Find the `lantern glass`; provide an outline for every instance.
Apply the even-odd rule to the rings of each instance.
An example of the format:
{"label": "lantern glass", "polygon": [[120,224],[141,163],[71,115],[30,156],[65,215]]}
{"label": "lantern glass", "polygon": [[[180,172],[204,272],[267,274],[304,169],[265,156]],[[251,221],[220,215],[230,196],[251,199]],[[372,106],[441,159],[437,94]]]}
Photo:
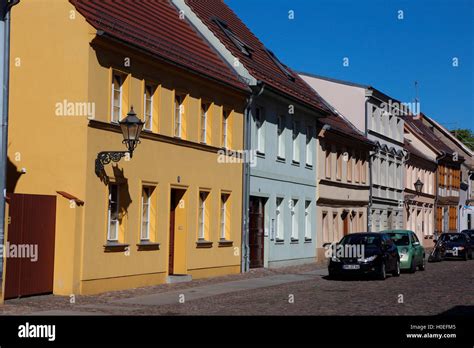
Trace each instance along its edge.
{"label": "lantern glass", "polygon": [[421,193],[423,186],[424,185],[419,178],[418,178],[416,182],[414,183],[415,189],[417,193]]}
{"label": "lantern glass", "polygon": [[122,132],[123,138],[123,142],[127,147],[129,151],[133,151],[139,142],[140,135],[143,128],[144,122],[139,119],[136,115],[132,107],[126,118],[119,122]]}

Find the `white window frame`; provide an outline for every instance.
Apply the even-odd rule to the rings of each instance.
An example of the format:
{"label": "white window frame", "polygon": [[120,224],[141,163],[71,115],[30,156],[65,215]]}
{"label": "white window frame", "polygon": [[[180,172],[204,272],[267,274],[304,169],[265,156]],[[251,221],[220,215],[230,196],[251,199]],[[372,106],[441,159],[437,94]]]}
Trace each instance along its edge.
{"label": "white window frame", "polygon": [[[151,131],[153,127],[153,107],[154,86],[151,84],[145,83],[144,96],[144,105],[143,109],[144,119],[144,129],[147,130]],[[150,90],[150,97],[148,100],[147,95],[147,91],[148,87]],[[147,110],[147,101],[151,102],[150,103],[150,110]],[[149,116],[149,127],[146,127],[147,123],[147,119]],[[147,113],[148,111],[149,115]]]}
{"label": "white window frame", "polygon": [[305,203],[305,240],[310,240],[312,239],[311,232],[311,210],[310,210],[312,202],[308,200],[306,200]]}
{"label": "white window frame", "polygon": [[300,163],[300,158],[299,129],[299,122],[295,120],[296,121],[293,121],[292,135],[293,145],[293,162],[298,163]]}
{"label": "white window frame", "polygon": [[278,197],[276,199],[276,239],[279,240],[283,240],[284,238],[284,223],[282,211],[284,198]]}
{"label": "white window frame", "polygon": [[[122,114],[122,105],[123,91],[124,77],[121,73],[113,72],[112,77],[112,82],[111,86],[112,90],[111,101],[111,123],[117,123],[121,120]],[[118,116],[118,120],[114,119],[116,105],[114,103],[115,97],[115,93],[118,92],[119,94]],[[115,88],[115,77],[119,77],[118,78],[120,82],[120,85],[118,89]]]}
{"label": "white window frame", "polygon": [[[140,236],[140,240],[145,241],[149,241],[150,239],[150,211],[151,197],[152,191],[151,187],[147,186],[143,186],[142,188],[141,207],[141,225],[140,230],[141,232]],[[143,219],[144,215],[143,213],[144,211],[146,205],[146,231],[143,231],[143,226],[145,221]],[[144,201],[144,191],[147,191],[147,202]]]}
{"label": "white window frame", "polygon": [[256,133],[256,148],[259,153],[265,153],[265,145],[264,128],[263,128],[265,120],[264,117],[264,113],[263,108],[259,107],[255,107],[255,117],[256,123],[255,121],[257,135]]}
{"label": "white window frame", "polygon": [[[175,103],[174,112],[174,128],[173,132],[175,137],[182,138],[182,109],[184,100],[182,95],[179,95],[175,94],[175,98],[174,103]],[[178,130],[178,132],[175,131]]]}
{"label": "white window frame", "polygon": [[[119,226],[119,221],[118,217],[120,208],[119,207],[120,198],[119,185],[115,183],[110,183],[108,187],[108,208],[107,231],[107,241],[112,242],[118,242]],[[117,219],[112,219],[111,202],[112,204],[112,187],[115,187],[116,191],[116,209],[115,214],[116,212]],[[111,228],[111,222],[115,222],[115,228]]]}
{"label": "white window frame", "polygon": [[222,113],[222,144],[223,148],[229,148],[228,139],[228,133],[229,129],[228,128],[229,124],[228,121],[229,113],[228,111],[224,109]]}
{"label": "white window frame", "polygon": [[296,242],[299,238],[298,237],[298,217],[297,210],[298,200],[296,199],[292,199],[291,207],[290,211],[291,217],[291,239]]}
{"label": "white window frame", "polygon": [[226,240],[227,221],[226,217],[227,209],[227,203],[229,198],[229,194],[222,193],[221,196],[221,219],[220,224],[221,222],[220,231],[220,239],[222,240]]}
{"label": "white window frame", "polygon": [[313,166],[313,138],[313,127],[311,126],[307,126],[306,131],[307,132],[306,137],[306,165],[311,166]]}
{"label": "white window frame", "polygon": [[277,130],[277,142],[278,150],[277,148],[278,157],[284,159],[285,157],[285,136],[284,138],[285,132],[285,116],[283,115],[279,115],[278,117]]}
{"label": "white window frame", "polygon": [[204,191],[200,191],[199,194],[199,204],[198,225],[198,239],[201,240],[205,240],[205,232],[206,204],[206,200],[208,193]]}
{"label": "white window frame", "polygon": [[207,121],[209,106],[210,105],[204,102],[201,102],[201,111],[200,109],[201,115],[200,119],[201,121],[200,138],[200,142],[204,144],[208,143],[207,142]]}

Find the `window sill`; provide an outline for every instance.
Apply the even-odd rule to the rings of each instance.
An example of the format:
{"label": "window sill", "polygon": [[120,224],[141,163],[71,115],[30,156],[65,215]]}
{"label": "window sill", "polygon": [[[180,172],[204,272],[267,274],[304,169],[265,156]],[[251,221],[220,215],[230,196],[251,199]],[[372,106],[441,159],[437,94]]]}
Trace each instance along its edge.
{"label": "window sill", "polygon": [[292,163],[290,163],[294,166],[298,166],[299,167],[300,166],[300,162],[298,161],[292,160]]}
{"label": "window sill", "polygon": [[277,157],[276,161],[282,163],[286,163],[286,159],[283,157],[277,156]]}
{"label": "window sill", "polygon": [[306,163],[305,168],[308,169],[312,170],[313,169],[313,165],[307,164]]}
{"label": "window sill", "polygon": [[264,158],[265,158],[265,153],[261,152],[257,150],[256,155],[257,153],[257,157]]}
{"label": "window sill", "polygon": [[299,239],[295,238],[291,238],[290,243],[291,244],[299,244]]}
{"label": "window sill", "polygon": [[305,241],[303,242],[308,243],[312,243],[312,238],[306,238],[305,236]]}
{"label": "window sill", "polygon": [[284,239],[282,239],[276,238],[275,240],[275,244],[284,244]]}
{"label": "window sill", "polygon": [[129,244],[122,243],[116,242],[107,242],[104,246],[104,251],[107,252],[122,252],[126,250],[129,246]]}
{"label": "window sill", "polygon": [[196,247],[199,248],[211,248],[213,244],[213,242],[205,240],[200,240],[196,241]]}
{"label": "window sill", "polygon": [[227,240],[221,239],[220,241],[219,239],[218,246],[221,247],[229,247],[233,246],[233,241],[229,240]]}
{"label": "window sill", "polygon": [[140,243],[136,244],[139,251],[154,250],[159,250],[160,248],[160,243],[153,242],[149,241],[141,241]]}

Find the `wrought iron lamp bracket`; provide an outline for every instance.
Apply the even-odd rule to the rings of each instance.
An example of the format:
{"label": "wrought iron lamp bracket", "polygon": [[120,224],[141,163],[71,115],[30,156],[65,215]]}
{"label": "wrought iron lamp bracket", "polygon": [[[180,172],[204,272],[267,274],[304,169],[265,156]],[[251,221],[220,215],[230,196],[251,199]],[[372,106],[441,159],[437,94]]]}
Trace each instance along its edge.
{"label": "wrought iron lamp bracket", "polygon": [[98,177],[101,177],[104,171],[104,166],[112,162],[119,162],[122,158],[127,156],[132,157],[132,152],[128,151],[101,151],[103,152],[99,152],[95,161],[95,172]]}

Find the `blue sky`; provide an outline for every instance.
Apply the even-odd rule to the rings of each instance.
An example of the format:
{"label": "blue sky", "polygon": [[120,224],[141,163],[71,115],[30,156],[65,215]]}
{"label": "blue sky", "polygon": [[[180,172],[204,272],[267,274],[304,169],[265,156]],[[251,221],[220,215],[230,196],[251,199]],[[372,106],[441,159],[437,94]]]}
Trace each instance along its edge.
{"label": "blue sky", "polygon": [[[418,94],[422,111],[449,128],[469,128],[474,130],[474,0],[364,0],[360,1],[350,0],[224,0],[271,51],[285,63],[295,70],[371,85],[392,97],[403,102],[412,102],[415,97],[414,80],[418,81]],[[349,67],[343,67],[343,57],[349,58]],[[294,11],[294,19],[290,20],[288,16],[290,10]],[[458,60],[458,67],[452,67],[455,56]],[[403,11],[403,19],[398,19],[399,10]]]}

